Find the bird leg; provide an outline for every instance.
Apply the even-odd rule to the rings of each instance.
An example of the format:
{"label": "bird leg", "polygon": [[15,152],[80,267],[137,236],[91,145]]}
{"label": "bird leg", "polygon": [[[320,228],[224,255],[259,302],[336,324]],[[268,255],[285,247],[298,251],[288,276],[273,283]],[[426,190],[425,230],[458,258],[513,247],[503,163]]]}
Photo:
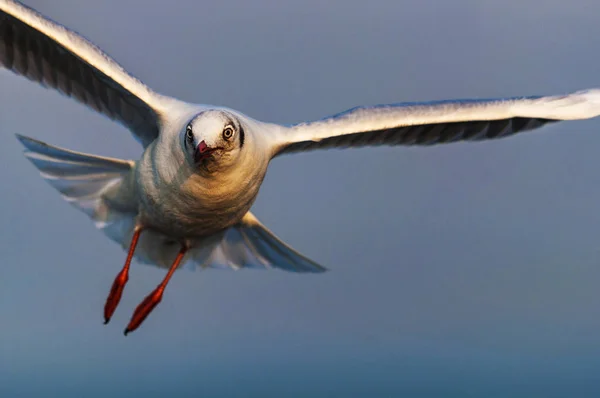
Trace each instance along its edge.
{"label": "bird leg", "polygon": [[178,267],[188,249],[186,245],[182,245],[182,246],[163,281],[141,302],[135,310],[129,323],[124,332],[125,335],[134,330],[137,329],[149,314],[156,306],[161,301],[164,290],[174,272]]}
{"label": "bird leg", "polygon": [[127,284],[130,265],[134,253],[142,230],[142,227],[135,227],[128,253],[125,263],[122,269],[116,277],[106,301],[104,309],[104,316],[105,320],[104,324],[107,324],[110,320],[120,300],[126,283]]}

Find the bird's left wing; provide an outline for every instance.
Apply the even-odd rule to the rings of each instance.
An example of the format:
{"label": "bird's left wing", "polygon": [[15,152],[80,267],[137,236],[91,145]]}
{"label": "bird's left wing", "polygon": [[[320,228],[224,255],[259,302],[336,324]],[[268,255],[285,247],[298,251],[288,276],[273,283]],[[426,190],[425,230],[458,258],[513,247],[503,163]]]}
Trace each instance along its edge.
{"label": "bird's left wing", "polygon": [[274,157],[281,154],[337,147],[343,148],[382,145],[429,145],[459,141],[495,139],[538,128],[546,124],[562,120],[583,119],[600,116],[600,88],[558,96],[546,96],[483,100],[454,100],[420,103],[405,103],[354,108],[345,112],[313,122],[298,124],[278,130],[274,140]]}
{"label": "bird's left wing", "polygon": [[175,100],[156,93],[126,71],[110,57],[82,36],[55,22],[16,1],[10,0],[0,0],[0,66],[68,96],[110,118],[118,121],[130,129],[138,141],[147,146],[158,136],[161,110],[169,103]]}

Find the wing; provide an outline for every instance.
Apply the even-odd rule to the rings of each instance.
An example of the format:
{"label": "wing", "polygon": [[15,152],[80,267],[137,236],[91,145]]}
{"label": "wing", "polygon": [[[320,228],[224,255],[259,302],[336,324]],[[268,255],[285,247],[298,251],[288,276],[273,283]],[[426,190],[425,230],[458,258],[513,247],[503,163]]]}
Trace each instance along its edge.
{"label": "wing", "polygon": [[345,112],[313,122],[294,125],[283,129],[276,137],[275,156],[280,154],[337,147],[341,148],[384,145],[429,145],[462,141],[470,141],[500,138],[535,129],[552,122],[566,120],[591,118],[600,115],[600,88],[559,96],[546,96],[483,100],[455,100],[421,103],[405,103],[354,108]]}
{"label": "wing", "polygon": [[98,48],[80,35],[44,17],[35,11],[13,0],[0,0],[0,66],[70,97],[112,119],[118,121],[130,129],[138,140],[145,146],[152,142],[158,135],[161,110],[166,98],[154,92],[141,82],[129,74],[118,64]]}

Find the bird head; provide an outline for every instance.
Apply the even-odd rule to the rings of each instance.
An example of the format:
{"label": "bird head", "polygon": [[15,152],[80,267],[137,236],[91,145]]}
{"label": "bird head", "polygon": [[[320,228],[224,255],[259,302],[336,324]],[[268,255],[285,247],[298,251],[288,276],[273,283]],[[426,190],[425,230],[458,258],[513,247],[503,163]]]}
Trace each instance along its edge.
{"label": "bird head", "polygon": [[218,110],[208,110],[195,115],[189,122],[181,133],[183,144],[190,161],[197,168],[212,171],[231,165],[237,160],[244,144],[245,134],[241,121],[229,112]]}

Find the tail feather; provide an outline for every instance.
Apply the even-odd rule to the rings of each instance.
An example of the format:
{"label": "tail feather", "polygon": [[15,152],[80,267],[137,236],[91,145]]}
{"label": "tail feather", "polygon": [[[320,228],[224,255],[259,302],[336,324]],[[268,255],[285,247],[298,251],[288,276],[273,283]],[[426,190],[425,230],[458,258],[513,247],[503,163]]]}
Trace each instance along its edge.
{"label": "tail feather", "polygon": [[258,220],[250,211],[245,215],[241,221],[220,234],[215,235],[204,241],[192,256],[197,265],[205,267],[238,269],[245,268],[254,268],[265,269],[276,268],[291,272],[308,273],[318,273],[325,272],[326,268],[304,256],[283,242],[263,225]]}
{"label": "tail feather", "polygon": [[111,170],[129,171],[133,162],[119,159],[87,154],[53,146],[32,138],[17,134],[17,137],[27,150],[26,153],[34,155],[42,155],[50,159],[54,159],[58,161],[77,162],[89,165],[103,166]]}
{"label": "tail feather", "polygon": [[[62,195],[64,199],[89,216],[106,235],[121,245],[124,249],[128,247],[133,231],[137,214],[137,203],[127,192],[129,184],[124,183],[135,164],[135,162],[86,154],[52,146],[37,140],[23,136],[16,135],[25,148],[25,155],[39,170],[42,177]],[[226,230],[201,240],[195,248],[187,255],[185,261],[192,267],[239,268],[276,268],[288,271],[316,273],[325,271],[325,268],[300,254],[280,240],[257,220],[252,214],[248,213],[239,223]],[[172,245],[172,239],[150,230],[142,234],[134,257],[142,262],[161,267],[169,267],[178,250],[177,245]]]}
{"label": "tail feather", "polygon": [[132,230],[137,209],[127,210],[127,206],[114,207],[121,183],[128,176],[135,162],[87,154],[49,145],[44,142],[20,135],[16,136],[26,149],[24,154],[39,170],[42,177],[61,194],[65,200],[89,216],[95,223],[97,227],[101,229],[112,239],[124,246]]}
{"label": "tail feather", "polygon": [[106,187],[107,180],[118,179],[119,176],[103,174],[69,177],[64,178],[48,175],[41,173],[42,177],[46,179],[52,186],[64,195],[68,197],[77,197],[88,196],[96,194]]}
{"label": "tail feather", "polygon": [[40,141],[20,135],[16,136],[25,147],[25,156],[39,169],[41,176],[63,195],[65,199],[79,207],[87,213],[88,206],[83,203],[99,198],[112,185],[119,182],[132,168],[134,162],[86,154],[52,146]]}
{"label": "tail feather", "polygon": [[78,162],[70,161],[39,154],[34,152],[26,151],[25,156],[41,171],[43,176],[56,177],[64,178],[65,177],[88,176],[92,174],[116,174],[114,173],[120,174],[120,170],[113,167],[92,163],[94,162]]}

